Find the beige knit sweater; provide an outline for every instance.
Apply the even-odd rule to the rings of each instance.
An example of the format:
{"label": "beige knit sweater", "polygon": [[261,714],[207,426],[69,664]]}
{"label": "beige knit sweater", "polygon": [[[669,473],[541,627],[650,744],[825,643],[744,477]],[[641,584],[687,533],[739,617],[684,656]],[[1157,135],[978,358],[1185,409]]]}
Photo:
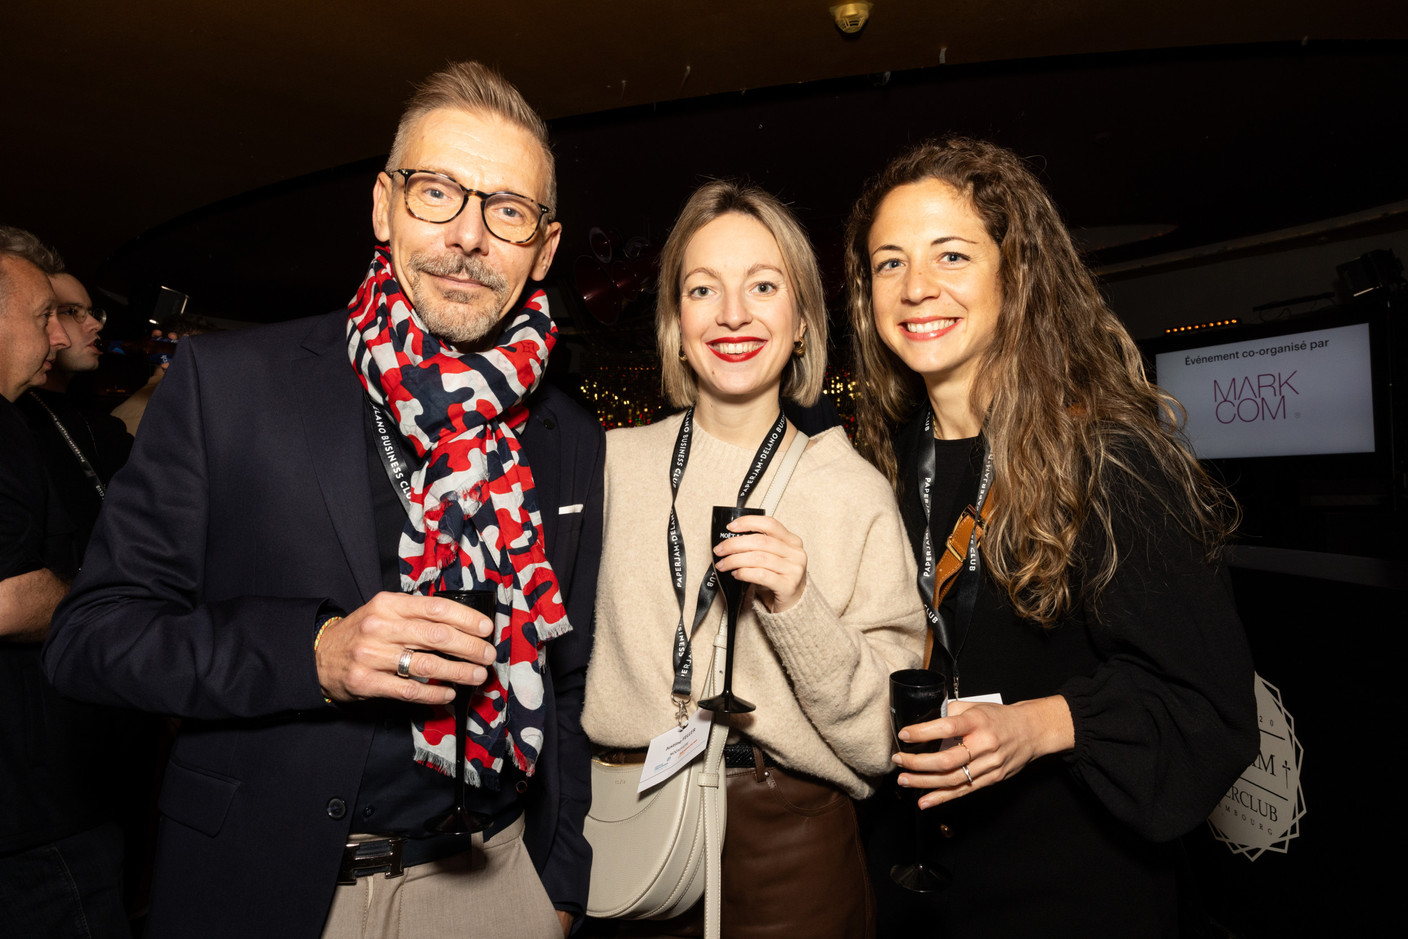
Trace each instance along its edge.
{"label": "beige knit sweater", "polygon": [[[890,767],[892,737],[888,712],[888,673],[919,665],[926,622],[915,585],[915,565],[890,487],[879,473],[855,453],[839,427],[812,438],[778,506],[776,517],[802,540],[807,556],[807,582],[801,599],[788,611],[774,615],[750,598],[738,625],[733,691],[758,706],[754,713],[732,716],[732,725],[787,767],[831,782],[854,797],[866,797]],[[588,674],[582,725],[595,744],[612,748],[640,748],[674,724],[672,649],[679,610],[669,576],[666,541],[670,503],[669,460],[683,416],[677,415],[646,427],[614,430],[607,435],[605,533],[596,606],[595,643]],[[692,621],[698,588],[712,557],[709,531],[712,505],[732,505],[755,452],[711,438],[696,424],[690,456],[676,505],[687,556],[687,625]],[[692,640],[694,660],[694,701],[700,698],[724,605],[720,594]],[[781,460],[779,452],[748,503],[760,505]]]}

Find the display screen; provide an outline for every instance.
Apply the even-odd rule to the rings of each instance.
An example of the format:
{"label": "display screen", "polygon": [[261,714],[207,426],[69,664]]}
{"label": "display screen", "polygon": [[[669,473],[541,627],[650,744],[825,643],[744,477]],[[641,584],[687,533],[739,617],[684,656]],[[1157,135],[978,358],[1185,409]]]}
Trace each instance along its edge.
{"label": "display screen", "polygon": [[1375,442],[1369,323],[1357,324],[1155,354],[1157,383],[1181,402],[1187,412],[1186,432],[1198,458],[1209,459],[1374,452]]}

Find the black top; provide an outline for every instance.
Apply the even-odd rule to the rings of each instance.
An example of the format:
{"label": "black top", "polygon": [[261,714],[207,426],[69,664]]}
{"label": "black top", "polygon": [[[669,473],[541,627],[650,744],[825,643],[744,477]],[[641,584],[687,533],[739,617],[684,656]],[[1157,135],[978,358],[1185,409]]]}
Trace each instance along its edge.
{"label": "black top", "polygon": [[[1047,630],[1017,617],[997,583],[985,576],[979,587],[972,624],[956,664],[963,696],[999,692],[1006,704],[1060,693],[1070,706],[1076,738],[1073,752],[1036,760],[1014,776],[922,814],[932,859],[953,873],[950,888],[921,898],[891,886],[887,867],[913,850],[908,803],[883,794],[871,854],[884,934],[911,936],[1157,936],[1178,934],[1180,913],[1176,877],[1181,854],[1176,838],[1200,824],[1255,752],[1258,739],[1250,657],[1224,575],[1204,563],[1199,545],[1167,518],[1153,494],[1163,488],[1163,473],[1147,454],[1132,455],[1142,479],[1113,477],[1119,509],[1113,527],[1121,565],[1097,604],[1082,593],[1062,621]],[[924,521],[913,481],[920,447],[936,446],[934,537],[946,538],[959,512],[976,494],[972,447],[923,439],[921,420],[904,428],[896,444],[901,476],[901,510],[917,552]],[[1078,556],[1094,555],[1104,538],[1089,524],[1079,537]],[[994,498],[1004,498],[999,477]]]}
{"label": "black top", "polygon": [[16,403],[28,422],[55,493],[74,525],[79,557],[89,541],[102,501],[98,491],[69,444],[54,422],[55,416],[62,422],[69,438],[80,450],[104,486],[108,485],[116,472],[126,461],[131,449],[132,439],[122,422],[110,415],[85,412],[74,406],[65,395],[40,389],[34,389],[21,396]]}
{"label": "black top", "polygon": [[[935,478],[932,489],[931,548],[935,556],[942,552],[964,508],[971,505],[978,489],[984,456],[979,437],[953,440],[934,440]],[[972,624],[960,621],[958,613],[959,586],[967,575],[964,571],[950,588],[940,608],[940,612],[954,640],[955,649],[951,651],[960,657]],[[962,692],[962,674],[957,672],[952,657],[944,662],[946,649],[936,641],[931,666],[948,677],[952,696],[952,681],[957,677]],[[959,551],[967,551],[968,545],[958,545]]]}
{"label": "black top", "polygon": [[[111,754],[100,745],[108,738],[103,710],[76,704],[56,694],[40,671],[39,644],[0,640],[0,854],[49,842],[89,827],[104,817],[109,802],[100,783],[105,768],[115,769]],[[37,447],[17,407],[0,397],[0,436],[6,451],[0,462],[0,580],[47,568],[64,578],[76,573],[78,557],[73,526],[50,487]]]}

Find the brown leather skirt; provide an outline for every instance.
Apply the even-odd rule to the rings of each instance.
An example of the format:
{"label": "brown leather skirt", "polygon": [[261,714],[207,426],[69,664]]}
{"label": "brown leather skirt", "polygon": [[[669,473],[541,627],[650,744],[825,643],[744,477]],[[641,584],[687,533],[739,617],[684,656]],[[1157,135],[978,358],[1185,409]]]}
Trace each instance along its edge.
{"label": "brown leather skirt", "polygon": [[[764,763],[761,751],[753,747],[754,766],[727,769],[727,819],[722,862],[722,903],[721,932],[723,939],[779,939],[803,936],[819,939],[871,939],[875,933],[875,909],[852,800],[831,785]],[[672,939],[695,939],[703,936],[703,901],[686,914],[669,920],[596,922],[589,924],[588,935]]]}

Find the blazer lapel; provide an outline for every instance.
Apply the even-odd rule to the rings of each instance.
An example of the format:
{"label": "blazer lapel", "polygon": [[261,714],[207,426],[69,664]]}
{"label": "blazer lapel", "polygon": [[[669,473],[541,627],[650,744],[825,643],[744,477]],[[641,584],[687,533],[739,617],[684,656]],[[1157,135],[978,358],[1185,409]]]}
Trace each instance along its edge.
{"label": "blazer lapel", "polygon": [[301,353],[289,362],[308,451],[307,458],[320,489],[342,551],[364,602],[381,589],[370,481],[367,469],[364,392],[353,372],[346,352],[345,319],[331,316],[318,322],[305,340]]}
{"label": "blazer lapel", "polygon": [[562,559],[557,555],[558,540],[556,536],[559,522],[559,469],[560,447],[555,415],[546,404],[529,399],[530,415],[521,435],[522,453],[533,474],[534,490],[542,524],[546,553],[555,570],[560,569]]}

